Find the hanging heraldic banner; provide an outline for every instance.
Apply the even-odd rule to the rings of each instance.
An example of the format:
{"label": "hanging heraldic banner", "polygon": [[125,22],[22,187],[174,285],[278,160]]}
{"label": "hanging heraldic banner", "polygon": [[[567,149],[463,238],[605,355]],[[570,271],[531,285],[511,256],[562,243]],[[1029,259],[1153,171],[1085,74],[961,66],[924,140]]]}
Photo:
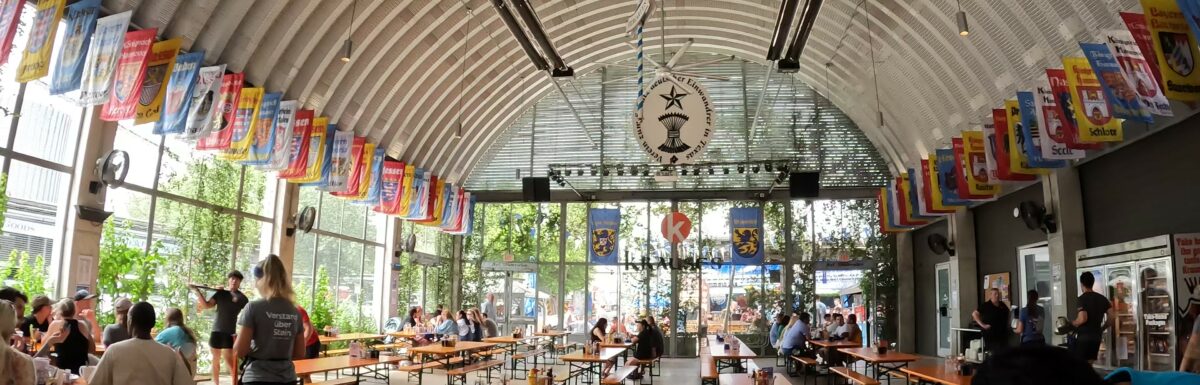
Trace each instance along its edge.
{"label": "hanging heraldic banner", "polygon": [[354,136],[354,132],[349,130],[335,132],[330,153],[330,170],[327,183],[321,190],[333,193],[345,193],[349,185],[349,179],[351,172],[353,150],[356,144],[360,152],[365,139],[360,143]]}
{"label": "hanging heraldic banner", "polygon": [[401,216],[406,219],[413,219],[421,217],[422,207],[426,204],[429,193],[430,175],[426,170],[414,167],[411,177],[411,183],[406,183],[407,188],[405,202],[407,208],[404,211]]}
{"label": "hanging heraldic banner", "polygon": [[1063,57],[1064,70],[1074,103],[1077,124],[1080,141],[1090,143],[1121,141],[1123,136],[1121,124],[1113,115],[1113,111],[1101,84],[1086,58],[1072,57]]}
{"label": "hanging heraldic banner", "polygon": [[905,229],[907,230],[909,227],[902,223],[905,222],[898,206],[899,206],[895,199],[895,195],[894,187],[886,187],[883,191],[887,205],[889,224],[893,227]]}
{"label": "hanging heraldic banner", "polygon": [[244,73],[225,74],[221,81],[220,92],[213,106],[209,134],[201,138],[197,144],[197,150],[223,150],[229,148],[233,137],[233,126],[244,79]]}
{"label": "hanging heraldic banner", "polygon": [[100,116],[101,120],[112,121],[131,119],[135,117],[138,98],[141,94],[141,88],[146,72],[146,66],[156,34],[156,29],[134,30],[126,34],[120,58],[118,62],[109,94],[108,100],[104,105]]}
{"label": "hanging heraldic banner", "polygon": [[989,178],[989,173],[986,165],[984,136],[982,131],[962,131],[963,153],[968,191],[974,196],[984,196],[988,197],[995,196],[1000,190],[998,182]]}
{"label": "hanging heraldic banner", "polygon": [[371,189],[375,185],[374,181],[377,175],[376,170],[378,165],[381,165],[375,156],[377,150],[375,143],[365,142],[363,148],[359,165],[361,172],[353,175],[351,181],[352,192],[356,193],[352,196],[348,197],[355,204],[367,204]]}
{"label": "hanging heraldic banner", "polygon": [[475,211],[476,199],[470,192],[465,192],[463,200],[460,210],[465,212],[457,217],[455,225],[450,229],[446,232],[453,235],[460,235],[472,233],[473,228],[473,219]]}
{"label": "hanging heraldic banner", "polygon": [[[304,179],[301,183],[301,187],[316,187],[321,190],[327,185],[330,172],[330,165],[335,135],[338,131],[336,124],[328,123],[328,117],[322,117],[316,119],[317,123],[314,126],[314,140],[318,133],[324,132],[322,139],[321,149],[316,156],[316,163],[310,156],[310,163]],[[318,131],[322,120],[324,120],[325,129]]]}
{"label": "hanging heraldic banner", "polygon": [[[1155,58],[1159,65],[1159,71],[1162,77],[1162,84],[1165,95],[1170,99],[1185,101],[1193,101],[1200,100],[1200,71],[1196,71],[1196,61],[1199,55],[1193,33],[1199,27],[1187,16],[1200,16],[1193,8],[1190,15],[1185,15],[1185,11],[1181,11],[1176,0],[1141,0],[1146,21],[1153,44]],[[1192,31],[1188,31],[1190,23]]]}
{"label": "hanging heraldic banner", "polygon": [[20,16],[26,2],[25,0],[0,0],[0,45],[0,66],[6,64],[12,48],[12,43],[17,32],[16,28],[19,23]]}
{"label": "hanging heraldic banner", "polygon": [[[1107,44],[1116,61],[1120,66],[1125,79],[1131,86],[1142,109],[1152,114],[1162,116],[1174,116],[1169,102],[1161,90],[1154,74],[1151,70],[1151,65],[1141,51],[1131,32],[1126,30],[1110,30],[1105,33]],[[1101,81],[1106,80],[1102,76]]]}
{"label": "hanging heraldic banner", "polygon": [[381,179],[381,188],[379,196],[380,201],[378,205],[373,208],[373,211],[388,215],[396,215],[399,211],[403,185],[402,186],[405,176],[405,163],[393,160],[383,160]]}
{"label": "hanging heraldic banner", "polygon": [[994,152],[996,140],[996,131],[994,123],[984,123],[983,126],[984,152],[988,178],[993,183],[999,184],[1003,179],[999,177],[998,164]]}
{"label": "hanging heraldic banner", "polygon": [[260,169],[267,171],[281,171],[287,168],[288,163],[291,158],[293,145],[292,141],[298,101],[294,100],[280,101],[278,111],[276,114],[275,123],[276,128],[273,135],[271,148],[269,149],[268,158]]}
{"label": "hanging heraldic banner", "polygon": [[639,101],[644,107],[640,114],[634,114],[635,135],[641,148],[655,161],[664,164],[683,164],[695,162],[703,153],[713,134],[716,116],[712,103],[704,87],[693,78],[669,75],[659,77],[651,84],[647,92]]}
{"label": "hanging heraldic banner", "polygon": [[372,166],[369,170],[369,185],[366,193],[365,198],[353,202],[354,204],[365,205],[374,207],[380,204],[383,185],[384,164],[386,159],[386,149],[376,147],[373,155]]}
{"label": "hanging heraldic banner", "polygon": [[899,179],[900,187],[911,217],[915,220],[923,221],[930,218],[926,213],[922,212],[920,207],[919,194],[914,181],[912,169],[907,169],[907,172],[901,173]]}
{"label": "hanging heraldic banner", "polygon": [[33,29],[29,32],[28,40],[17,71],[17,81],[22,83],[41,78],[48,74],[50,64],[51,54],[54,44],[57,28],[63,14],[65,0],[38,0],[35,6],[36,12]]}
{"label": "hanging heraldic banner", "polygon": [[1005,101],[1006,120],[1007,124],[1006,131],[1007,142],[1006,146],[1009,153],[1009,169],[1014,173],[1030,175],[1035,174],[1045,174],[1048,170],[1037,169],[1031,166],[1029,162],[1029,157],[1024,144],[1024,139],[1021,134],[1023,121],[1019,104],[1017,100],[1009,99]]}
{"label": "hanging heraldic banner", "polygon": [[953,149],[937,149],[935,152],[935,169],[931,170],[937,177],[937,187],[942,198],[942,204],[945,206],[960,205],[966,205],[970,203],[966,198],[961,196],[958,189],[958,169]]}
{"label": "hanging heraldic banner", "polygon": [[1026,181],[1036,179],[1034,175],[1024,173],[1020,173],[1013,169],[1013,156],[1012,152],[1018,151],[1010,140],[1010,134],[1007,109],[993,109],[993,133],[991,137],[991,150],[995,160],[997,172],[996,175],[1001,181]]}
{"label": "hanging heraldic banner", "polygon": [[1162,77],[1159,71],[1160,69],[1155,53],[1153,40],[1148,29],[1144,15],[1139,13],[1125,12],[1120,12],[1119,14],[1127,28],[1127,32],[1136,44],[1140,55],[1144,58],[1149,70],[1153,77],[1154,86],[1161,92]]}
{"label": "hanging heraldic banner", "polygon": [[732,265],[762,265],[765,254],[763,240],[763,216],[761,208],[755,207],[748,208],[730,208],[729,219],[730,224]]}
{"label": "hanging heraldic banner", "polygon": [[[369,155],[373,148],[367,149],[366,137],[353,137],[351,142],[348,157],[347,155],[346,178],[345,187],[340,191],[333,191],[332,187],[334,183],[331,179],[330,195],[345,198],[350,198],[357,197],[360,184],[364,175],[364,164],[369,161]],[[334,175],[338,174],[338,165],[334,164]],[[335,155],[335,163],[338,162]]]}
{"label": "hanging heraldic banner", "polygon": [[186,129],[183,136],[185,140],[198,140],[207,136],[210,132],[212,117],[215,109],[214,104],[219,94],[225,66],[222,64],[217,66],[202,67],[198,73],[196,81],[192,89],[189,105],[188,116],[186,120]]}
{"label": "hanging heraldic banner", "polygon": [[1051,90],[1054,96],[1055,102],[1063,117],[1061,137],[1068,148],[1080,150],[1090,150],[1104,148],[1102,143],[1084,143],[1079,140],[1079,124],[1077,117],[1075,104],[1076,100],[1072,95],[1072,90],[1067,79],[1066,71],[1062,69],[1047,69],[1046,71]]}
{"label": "hanging heraldic banner", "polygon": [[135,125],[156,122],[160,120],[166,86],[172,74],[176,59],[182,41],[179,37],[154,43],[146,66],[144,79],[142,83],[134,120]]}
{"label": "hanging heraldic banner", "polygon": [[989,200],[993,198],[991,195],[976,194],[972,193],[972,188],[979,189],[979,186],[969,186],[976,180],[974,175],[967,175],[973,172],[969,163],[967,155],[965,153],[965,139],[960,137],[954,137],[952,141],[955,162],[957,182],[957,189],[960,197],[964,199],[975,200]]}
{"label": "hanging heraldic banner", "polygon": [[251,134],[248,152],[241,163],[249,165],[264,165],[270,156],[270,152],[274,147],[274,141],[277,136],[277,132],[281,129],[277,123],[279,108],[283,93],[276,92],[263,94]]}
{"label": "hanging heraldic banner", "polygon": [[292,139],[290,145],[288,163],[287,168],[277,174],[277,177],[285,179],[298,179],[303,176],[307,167],[308,157],[310,152],[309,147],[313,130],[313,110],[302,109],[297,112],[294,118]]}
{"label": "hanging heraldic banner", "polygon": [[254,87],[241,89],[236,107],[232,128],[230,146],[220,155],[223,159],[235,161],[244,160],[248,155],[251,144],[258,126],[257,122],[265,89]]}
{"label": "hanging heraldic banner", "polygon": [[87,54],[100,9],[100,0],[83,0],[67,6],[65,13],[65,31],[56,57],[50,85],[50,95],[58,95],[79,89],[85,58]]}
{"label": "hanging heraldic banner", "polygon": [[1035,101],[1036,97],[1032,91],[1018,91],[1017,95],[1021,121],[1018,134],[1021,138],[1020,142],[1028,160],[1030,166],[1041,169],[1059,168],[1067,166],[1066,161],[1049,160],[1043,157],[1043,152],[1041,147],[1043,142],[1040,137],[1045,135],[1041,127],[1038,109]]}
{"label": "hanging heraldic banner", "polygon": [[1111,108],[1114,117],[1146,123],[1151,123],[1152,119],[1148,110],[1142,108],[1141,101],[1130,80],[1125,77],[1124,70],[1108,45],[1099,43],[1079,43],[1097,79],[1100,83]]}
{"label": "hanging heraldic banner", "polygon": [[588,220],[589,260],[593,265],[614,265],[618,264],[620,213],[619,209],[594,208],[589,210]]}
{"label": "hanging heraldic banner", "polygon": [[1035,105],[1038,112],[1036,117],[1038,125],[1041,131],[1037,138],[1040,144],[1039,149],[1043,159],[1052,160],[1063,160],[1080,159],[1085,156],[1084,150],[1076,150],[1068,147],[1066,141],[1066,127],[1074,117],[1065,116],[1057,104],[1054,93],[1048,83],[1037,88],[1037,94],[1035,100]]}
{"label": "hanging heraldic banner", "polygon": [[192,99],[192,94],[204,55],[203,51],[189,53],[177,56],[168,81],[162,103],[163,109],[160,117],[155,123],[153,134],[181,134],[186,127]]}
{"label": "hanging heraldic banner", "polygon": [[887,197],[888,193],[886,188],[880,188],[877,194],[877,198],[878,212],[881,232],[889,233],[902,231],[898,228],[893,226],[889,223],[888,206]]}
{"label": "hanging heraldic banner", "polygon": [[937,163],[937,153],[929,155],[922,163],[923,170],[926,174],[926,183],[924,187],[929,191],[931,205],[934,212],[948,213],[952,213],[957,210],[954,206],[965,205],[967,202],[956,200],[951,201],[942,195],[942,182]]}
{"label": "hanging heraldic banner", "polygon": [[124,42],[132,11],[127,11],[122,13],[105,17],[98,20],[88,48],[85,64],[83,68],[80,87],[79,104],[85,106],[96,105],[102,103],[108,99],[110,89]]}

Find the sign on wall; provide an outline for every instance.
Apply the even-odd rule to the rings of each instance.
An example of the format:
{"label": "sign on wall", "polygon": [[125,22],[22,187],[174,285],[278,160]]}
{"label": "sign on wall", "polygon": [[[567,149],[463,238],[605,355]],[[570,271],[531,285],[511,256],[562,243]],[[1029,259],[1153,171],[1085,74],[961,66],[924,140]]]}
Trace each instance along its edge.
{"label": "sign on wall", "polygon": [[588,224],[589,236],[589,258],[592,264],[599,265],[613,265],[618,263],[618,243],[620,219],[620,209],[601,209],[597,208],[589,210]]}
{"label": "sign on wall", "polygon": [[660,77],[650,85],[650,90],[638,101],[645,106],[641,113],[635,116],[635,135],[641,147],[654,161],[664,164],[681,164],[692,163],[700,157],[712,136],[715,123],[715,114],[712,103],[704,87],[694,79],[675,75],[666,75]]}
{"label": "sign on wall", "polygon": [[682,243],[689,236],[692,223],[688,217],[684,214],[676,211],[669,214],[664,217],[661,223],[661,231],[665,239],[672,243]]}
{"label": "sign on wall", "polygon": [[731,208],[729,215],[731,242],[731,253],[734,257],[730,264],[737,265],[754,265],[762,263],[764,256],[762,236],[763,230],[763,218],[761,208],[752,207],[750,208]]}

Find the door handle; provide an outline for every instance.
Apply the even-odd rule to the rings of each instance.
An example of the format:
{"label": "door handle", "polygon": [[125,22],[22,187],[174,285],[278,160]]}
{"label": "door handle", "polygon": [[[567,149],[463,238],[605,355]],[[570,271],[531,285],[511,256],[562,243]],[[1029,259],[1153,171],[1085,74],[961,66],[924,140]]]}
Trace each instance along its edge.
{"label": "door handle", "polygon": [[939,307],[939,313],[941,317],[947,317],[948,315],[948,307],[947,305],[943,305]]}

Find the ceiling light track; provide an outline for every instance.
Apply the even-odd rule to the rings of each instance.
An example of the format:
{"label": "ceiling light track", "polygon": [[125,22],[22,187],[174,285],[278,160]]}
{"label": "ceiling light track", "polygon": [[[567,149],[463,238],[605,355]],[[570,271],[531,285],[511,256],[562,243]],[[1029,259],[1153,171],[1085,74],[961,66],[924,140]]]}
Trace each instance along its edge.
{"label": "ceiling light track", "polygon": [[[503,0],[491,0],[494,6],[500,14],[502,19],[536,67],[540,70],[549,70],[552,77],[573,77],[574,73],[573,68],[566,64],[548,36],[533,7],[528,0],[511,0],[511,7]],[[521,28],[513,14],[514,10],[524,24],[524,29]],[[537,52],[530,40],[536,42],[541,51],[541,55]],[[524,32],[528,30],[528,35]]]}
{"label": "ceiling light track", "polygon": [[781,3],[779,14],[767,54],[767,61],[775,61],[779,60],[783,52],[784,47],[791,32],[791,28],[800,0],[785,0]]}
{"label": "ceiling light track", "polygon": [[797,26],[791,43],[785,55],[777,61],[778,71],[786,73],[791,73],[798,72],[800,68],[799,58],[803,52],[824,0],[807,0],[800,16],[800,22]]}

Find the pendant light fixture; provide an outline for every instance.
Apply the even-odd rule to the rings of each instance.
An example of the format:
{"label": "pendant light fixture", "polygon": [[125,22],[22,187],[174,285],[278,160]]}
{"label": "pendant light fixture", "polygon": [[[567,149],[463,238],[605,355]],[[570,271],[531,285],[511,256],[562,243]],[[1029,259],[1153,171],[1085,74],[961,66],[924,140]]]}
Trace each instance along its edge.
{"label": "pendant light fixture", "polygon": [[956,17],[960,36],[968,36],[970,32],[969,29],[966,13],[962,10],[961,5],[961,0],[957,0],[956,2],[958,5],[958,12],[956,13]]}
{"label": "pendant light fixture", "polygon": [[353,30],[354,18],[355,11],[357,0],[353,0],[352,5],[350,18],[351,18],[348,28],[347,37],[341,50],[340,59],[343,62],[349,62],[351,58],[353,42],[351,38]]}

